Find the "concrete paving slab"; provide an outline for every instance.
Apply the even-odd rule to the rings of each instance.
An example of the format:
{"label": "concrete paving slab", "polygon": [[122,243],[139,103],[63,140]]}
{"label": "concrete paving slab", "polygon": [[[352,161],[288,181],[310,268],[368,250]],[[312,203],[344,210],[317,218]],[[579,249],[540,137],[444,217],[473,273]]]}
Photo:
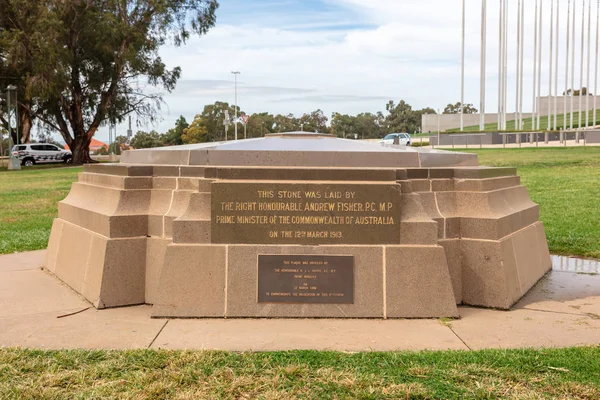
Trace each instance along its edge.
{"label": "concrete paving slab", "polygon": [[0,346],[16,346],[57,349],[70,348],[88,348],[119,349],[147,347],[177,349],[214,349],[238,351],[257,351],[302,349],[356,351],[380,350],[467,349],[461,338],[471,349],[529,347],[559,347],[600,344],[600,276],[566,270],[554,270],[528,293],[510,312],[464,307],[458,308],[462,319],[450,321],[451,329],[436,320],[321,319],[202,319],[180,320],[151,319],[151,306],[139,306],[101,310],[87,309],[90,305],[60,281],[37,266],[39,260],[44,260],[42,251],[0,257]]}
{"label": "concrete paving slab", "polygon": [[515,309],[528,309],[578,314],[591,315],[597,315],[600,319],[600,275],[592,275],[581,273],[576,273],[552,271],[535,285],[528,294],[513,307]]}
{"label": "concrete paving slab", "polygon": [[467,349],[451,330],[436,320],[390,320],[324,319],[203,319],[199,320],[170,320],[154,343],[152,348],[178,349],[201,349],[239,351],[269,351],[305,349],[339,351],[366,351]]}
{"label": "concrete paving slab", "polygon": [[38,268],[33,270],[22,270],[0,271],[0,317],[16,316],[15,317],[49,312],[53,312],[58,315],[75,310],[86,308],[90,306],[84,299],[54,277]]}
{"label": "concrete paving slab", "polygon": [[76,348],[93,349],[120,349],[145,348],[149,346],[164,325],[166,321],[162,320],[154,320],[150,318],[151,306],[136,306],[132,307],[101,310],[89,309],[83,312],[59,319],[55,312],[50,312],[20,316],[0,317],[0,346],[17,346],[50,349],[72,349]]}
{"label": "concrete paving slab", "polygon": [[499,348],[546,347],[563,347],[600,344],[600,320],[584,315],[579,315],[523,309],[504,311],[464,307],[458,307],[462,319],[451,322],[452,330],[472,349]]}
{"label": "concrete paving slab", "polygon": [[24,252],[0,255],[0,272],[35,269],[44,265],[46,250],[39,250],[37,251]]}

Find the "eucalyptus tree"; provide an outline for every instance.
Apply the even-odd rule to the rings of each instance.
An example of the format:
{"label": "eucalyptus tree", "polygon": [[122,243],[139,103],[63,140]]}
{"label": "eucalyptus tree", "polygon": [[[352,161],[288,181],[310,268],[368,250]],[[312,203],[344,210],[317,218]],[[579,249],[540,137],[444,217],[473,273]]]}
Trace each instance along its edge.
{"label": "eucalyptus tree", "polygon": [[9,13],[19,15],[26,10],[31,13],[27,27],[19,24],[19,18],[9,20],[0,33],[3,54],[14,63],[31,63],[31,70],[24,78],[26,88],[39,107],[30,110],[40,121],[58,131],[72,150],[74,164],[90,161],[89,144],[100,126],[109,122],[122,122],[127,115],[134,114],[141,123],[156,120],[162,103],[163,91],[172,92],[181,74],[180,67],[168,68],[159,55],[159,49],[166,44],[183,45],[192,34],[204,35],[216,23],[217,0],[0,0],[0,16]]}

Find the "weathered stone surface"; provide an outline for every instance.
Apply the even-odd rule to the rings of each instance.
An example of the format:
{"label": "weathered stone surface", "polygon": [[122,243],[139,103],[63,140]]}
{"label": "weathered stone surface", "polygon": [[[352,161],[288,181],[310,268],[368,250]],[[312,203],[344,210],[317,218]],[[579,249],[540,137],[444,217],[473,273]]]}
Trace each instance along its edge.
{"label": "weathered stone surface", "polygon": [[[477,167],[476,155],[396,146],[388,146],[301,132],[235,142],[210,143],[124,152],[121,164],[86,165],[67,197],[59,203],[59,215],[52,226],[45,267],[99,308],[145,303],[154,304],[153,315],[160,317],[290,317],[401,318],[457,316],[456,303],[507,309],[526,293],[550,267],[548,248],[537,205],[531,201],[514,168]],[[258,257],[276,255],[309,259],[316,256],[353,258],[352,285],[340,286],[332,282],[333,293],[352,293],[352,301],[327,303],[261,301],[257,291],[266,280],[260,281]],[[348,275],[316,271],[313,286],[316,294],[324,279],[349,279]],[[310,279],[295,286],[310,289]]]}
{"label": "weathered stone surface", "polygon": [[164,265],[160,276],[156,298],[152,313],[153,317],[225,317],[226,246],[202,245],[169,245],[166,250]]}
{"label": "weathered stone surface", "polygon": [[[269,245],[254,246],[244,245],[229,245],[227,259],[227,307],[226,316],[231,317],[336,317],[357,318],[361,317],[380,318],[384,317],[383,308],[383,246],[291,246]],[[270,303],[258,303],[257,298],[258,279],[257,264],[259,255],[349,255],[354,257],[354,302],[350,304]]]}
{"label": "weathered stone surface", "polygon": [[459,317],[447,263],[443,247],[437,246],[389,246],[385,248],[386,314],[388,318],[416,318],[439,317]]}

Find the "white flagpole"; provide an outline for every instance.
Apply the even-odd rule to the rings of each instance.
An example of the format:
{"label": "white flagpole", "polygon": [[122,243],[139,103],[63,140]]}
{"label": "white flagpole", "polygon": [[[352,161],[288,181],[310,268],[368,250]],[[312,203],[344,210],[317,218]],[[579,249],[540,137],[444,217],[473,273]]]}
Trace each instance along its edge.
{"label": "white flagpole", "polygon": [[521,0],[518,0],[517,5],[517,37],[516,60],[516,77],[515,82],[516,86],[515,95],[515,130],[519,130],[519,117],[518,113],[519,107],[519,89],[520,73],[519,74],[520,61],[521,34],[520,26],[521,28],[521,12],[520,14],[521,6]]}
{"label": "white flagpole", "polygon": [[519,130],[523,129],[522,128],[523,122],[523,114],[522,116],[523,108],[523,82],[524,56],[525,38],[524,40],[525,33],[524,26],[524,22],[525,12],[524,14],[525,6],[525,1],[523,0],[521,6],[521,24],[520,28],[521,32],[521,42],[520,65],[520,76],[519,99]]}
{"label": "white flagpole", "polygon": [[503,76],[504,74],[503,83],[503,124],[502,129],[505,130],[507,129],[507,109],[506,105],[507,95],[507,75],[508,71],[507,67],[508,53],[508,1],[504,2],[505,9],[504,16],[505,16],[504,23],[504,48],[503,71]]}
{"label": "white flagpole", "polygon": [[569,61],[569,55],[570,33],[570,18],[571,0],[568,0],[567,28],[566,30],[567,34],[566,39],[565,75],[565,89],[563,97],[563,104],[564,108],[563,119],[563,130],[567,130],[567,99],[568,83]]}
{"label": "white flagpole", "polygon": [[499,39],[498,66],[498,111],[497,126],[498,130],[501,130],[502,124],[502,79],[502,75],[503,37],[503,0],[499,0]]}
{"label": "white flagpole", "polygon": [[537,33],[538,27],[538,0],[535,0],[535,13],[534,17],[535,21],[534,30],[534,48],[533,79],[533,90],[532,113],[531,124],[532,130],[536,130],[536,125],[535,121],[536,117],[537,102],[536,95],[537,73],[537,49],[538,31]]}
{"label": "white flagpole", "polygon": [[549,57],[549,89],[548,103],[547,126],[547,130],[551,130],[552,126],[551,125],[552,120],[551,116],[552,110],[552,100],[553,98],[552,89],[553,59],[553,33],[554,11],[554,0],[550,0],[551,2],[550,27],[550,44],[549,48],[550,52]]}
{"label": "white flagpole", "polygon": [[538,49],[538,86],[537,90],[538,106],[536,112],[536,120],[537,130],[541,129],[541,107],[539,107],[539,104],[541,96],[541,81],[542,47],[543,38],[542,34],[543,30],[542,31],[543,21],[543,0],[540,1],[539,25],[539,29],[538,34],[539,38]]}
{"label": "white flagpole", "polygon": [[594,112],[593,116],[594,120],[594,126],[596,126],[597,116],[597,101],[596,103],[597,98],[598,78],[598,58],[599,38],[599,34],[600,12],[600,0],[597,0],[597,10],[596,33],[596,38],[595,57],[595,61],[594,66],[595,64],[594,81]]}
{"label": "white flagpole", "polygon": [[591,0],[588,3],[588,28],[587,51],[587,66],[586,89],[586,118],[585,127],[588,128],[589,126],[589,107],[590,75],[590,54],[591,32]]}
{"label": "white flagpole", "polygon": [[554,108],[553,129],[557,131],[557,125],[558,103],[557,105],[558,99],[558,86],[559,64],[559,28],[560,0],[555,0],[557,1],[556,8],[556,32],[555,65],[554,88]]}
{"label": "white flagpole", "polygon": [[581,128],[582,124],[583,104],[582,100],[583,92],[583,70],[584,58],[585,26],[585,0],[583,0],[582,7],[581,40],[581,46],[580,69],[580,80],[579,103],[579,115],[578,113],[579,121],[579,129]]}
{"label": "white flagpole", "polygon": [[482,0],[481,28],[481,57],[480,61],[481,65],[480,78],[480,130],[484,131],[485,97],[485,89],[486,59],[486,0]]}
{"label": "white flagpole", "polygon": [[571,59],[572,57],[571,64],[572,68],[571,69],[571,83],[570,106],[571,115],[570,119],[570,130],[574,129],[573,128],[574,116],[574,101],[575,69],[575,47],[576,35],[575,31],[576,19],[576,1],[578,0],[573,0],[573,9],[572,32],[572,52]]}
{"label": "white flagpole", "polygon": [[462,51],[461,60],[461,95],[460,124],[460,131],[462,132],[464,128],[464,87],[465,65],[465,0],[462,0],[462,42],[461,53]]}

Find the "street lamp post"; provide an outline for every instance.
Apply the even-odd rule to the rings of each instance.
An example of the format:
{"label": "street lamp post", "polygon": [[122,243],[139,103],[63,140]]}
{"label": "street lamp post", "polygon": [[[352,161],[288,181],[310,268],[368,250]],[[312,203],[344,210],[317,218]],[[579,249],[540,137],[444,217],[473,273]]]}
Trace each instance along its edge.
{"label": "street lamp post", "polygon": [[234,123],[234,129],[235,135],[234,140],[238,140],[237,131],[237,122],[238,124],[237,115],[237,77],[240,73],[240,71],[231,71],[232,74],[234,74],[235,84],[235,102],[234,106],[235,110]]}
{"label": "street lamp post", "polygon": [[[8,170],[20,170],[21,168],[20,163],[18,158],[14,157],[12,150],[12,131],[11,114],[11,110],[10,99],[11,91],[15,91],[15,95],[17,88],[15,85],[9,85],[7,88],[7,107],[8,119],[9,141],[9,159]],[[18,129],[18,111],[16,116],[17,124],[17,145],[19,141],[18,134],[19,136]]]}

